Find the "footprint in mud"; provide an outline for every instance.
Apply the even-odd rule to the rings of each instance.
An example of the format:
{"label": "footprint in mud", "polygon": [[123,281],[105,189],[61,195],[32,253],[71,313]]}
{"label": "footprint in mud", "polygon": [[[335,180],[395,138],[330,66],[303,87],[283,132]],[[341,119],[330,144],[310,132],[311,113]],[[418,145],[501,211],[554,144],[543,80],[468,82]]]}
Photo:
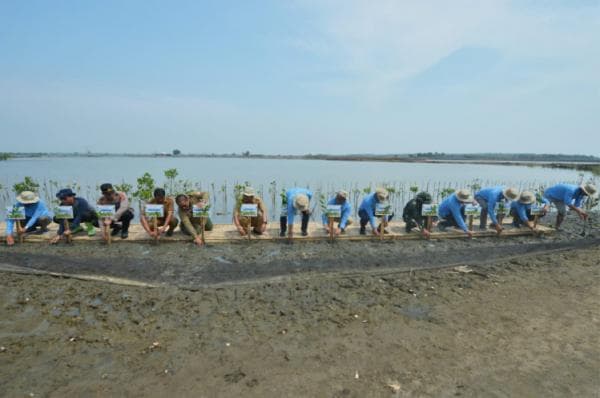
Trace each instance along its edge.
{"label": "footprint in mud", "polygon": [[246,376],[246,374],[239,369],[235,371],[235,372],[227,374],[224,376],[224,380],[229,383],[236,383],[238,382]]}

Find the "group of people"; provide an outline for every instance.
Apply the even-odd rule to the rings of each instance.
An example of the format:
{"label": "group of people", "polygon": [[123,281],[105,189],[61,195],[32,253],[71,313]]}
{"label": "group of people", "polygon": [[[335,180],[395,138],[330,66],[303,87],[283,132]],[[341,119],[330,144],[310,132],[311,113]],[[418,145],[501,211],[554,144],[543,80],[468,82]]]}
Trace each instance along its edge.
{"label": "group of people", "polygon": [[[530,191],[519,192],[516,188],[500,186],[485,188],[473,193],[468,189],[461,189],[445,197],[438,207],[437,214],[432,220],[442,232],[449,227],[457,227],[471,238],[473,232],[467,228],[465,210],[466,204],[477,204],[481,207],[479,229],[488,229],[488,217],[497,233],[501,233],[503,228],[496,211],[496,205],[502,202],[509,211],[514,227],[526,226],[535,232],[536,227],[531,209],[537,201],[543,207],[542,216],[548,212],[551,203],[558,211],[555,227],[559,228],[569,208],[585,221],[588,215],[582,208],[584,198],[595,194],[597,190],[593,184],[585,183],[580,185],[558,184],[546,189],[540,198]],[[15,222],[26,233],[44,233],[48,231],[48,225],[53,221],[59,225],[57,233],[51,240],[53,244],[76,233],[86,231],[89,236],[94,236],[98,227],[110,228],[112,237],[120,234],[122,239],[126,239],[134,213],[126,193],[115,190],[111,183],[100,185],[101,195],[96,204],[114,206],[114,213],[111,217],[99,218],[97,211],[87,200],[78,196],[69,188],[61,189],[56,196],[61,206],[71,206],[74,216],[66,222],[53,216],[47,205],[34,192],[26,191],[19,193],[15,206],[25,208],[25,220],[7,220],[6,239],[8,245],[14,244]],[[213,224],[209,216],[199,217],[194,214],[194,207],[204,208],[209,202],[209,194],[205,192],[193,192],[178,195],[174,198],[168,197],[163,188],[156,188],[148,204],[163,205],[163,215],[150,222],[142,207],[141,226],[151,238],[158,239],[163,235],[172,236],[177,226],[198,245],[203,245],[202,232],[213,230]],[[252,187],[245,187],[236,203],[233,213],[233,222],[241,236],[251,233],[259,235],[266,231],[268,221],[266,205]],[[308,226],[311,214],[312,191],[304,188],[293,188],[286,191],[283,201],[280,219],[280,236],[292,238],[294,234],[294,223],[296,214],[301,217],[301,235],[308,236]],[[389,233],[386,227],[395,214],[380,214],[377,210],[378,205],[388,203],[389,191],[381,187],[363,198],[358,208],[360,234],[365,235],[369,224],[373,235]],[[403,207],[403,218],[407,232],[417,229],[427,238],[431,232],[427,224],[428,217],[423,215],[423,206],[432,203],[432,196],[427,192],[420,192]],[[341,190],[328,200],[326,204],[339,206],[339,217],[333,218],[333,224],[325,213],[321,218],[326,231],[335,235],[344,234],[348,226],[354,222],[351,218],[352,206],[348,199],[348,192]],[[241,214],[242,205],[256,205],[256,215],[248,217]],[[179,218],[175,217],[175,204]]]}

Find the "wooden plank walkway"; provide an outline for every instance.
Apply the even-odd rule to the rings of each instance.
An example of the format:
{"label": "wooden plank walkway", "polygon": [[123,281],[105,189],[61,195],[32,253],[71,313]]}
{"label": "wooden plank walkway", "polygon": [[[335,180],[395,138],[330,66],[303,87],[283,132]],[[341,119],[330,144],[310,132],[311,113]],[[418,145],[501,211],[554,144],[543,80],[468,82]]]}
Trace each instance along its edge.
{"label": "wooden plank walkway", "polygon": [[[221,243],[242,242],[249,239],[241,236],[232,224],[215,224],[213,231],[206,232],[205,237],[207,243]],[[311,222],[308,229],[308,236],[304,237],[300,235],[300,224],[294,226],[294,240],[303,241],[327,241],[329,237],[321,223]],[[384,236],[384,240],[398,240],[423,239],[422,235],[414,229],[411,233],[405,233],[405,224],[401,222],[391,222],[388,229],[391,233]],[[121,239],[119,234],[111,239],[113,243],[136,242],[148,242],[153,241],[139,224],[131,224],[128,239]],[[367,226],[367,235],[360,235],[358,224],[347,227],[346,233],[335,238],[337,240],[379,240],[379,237],[373,235]],[[271,222],[263,235],[252,235],[250,240],[263,241],[274,241],[287,239],[279,236],[279,222]],[[510,224],[510,219],[505,219],[504,224],[505,229],[499,237],[531,236],[532,232],[527,227],[519,228],[513,228]],[[446,232],[440,232],[435,226],[431,235],[431,239],[465,238],[466,236],[461,230],[449,228]],[[25,242],[48,242],[56,233],[58,225],[53,223],[49,227],[50,232],[41,235],[29,234],[25,235]],[[96,237],[88,237],[84,231],[73,236],[73,241],[82,242],[94,242],[103,240],[101,230],[97,229]],[[172,237],[161,236],[160,242],[173,242],[190,241],[191,237],[184,235],[178,228]],[[485,237],[496,236],[495,230],[489,227],[487,231],[480,231],[476,222],[473,233],[474,237]],[[540,234],[552,234],[555,230],[549,227],[538,225]],[[5,223],[0,223],[0,241],[4,242],[6,228]]]}

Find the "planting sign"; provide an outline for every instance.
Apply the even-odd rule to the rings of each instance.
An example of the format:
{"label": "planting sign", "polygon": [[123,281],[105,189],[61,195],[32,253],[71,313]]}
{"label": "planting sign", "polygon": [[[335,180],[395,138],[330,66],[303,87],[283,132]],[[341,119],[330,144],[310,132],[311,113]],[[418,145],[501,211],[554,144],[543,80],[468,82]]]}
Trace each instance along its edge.
{"label": "planting sign", "polygon": [[164,205],[160,204],[146,204],[145,207],[145,213],[146,217],[152,218],[157,217],[155,218],[160,218],[164,217]]}
{"label": "planting sign", "polygon": [[25,208],[21,206],[9,206],[5,209],[7,209],[7,219],[12,220],[24,220],[26,219]]}
{"label": "planting sign", "polygon": [[325,213],[328,218],[341,218],[341,205],[333,205],[329,204],[331,205],[327,205]]}
{"label": "planting sign", "polygon": [[74,218],[73,213],[73,207],[71,206],[58,206],[55,210],[55,218],[60,219],[72,219]]}
{"label": "planting sign", "polygon": [[205,218],[209,217],[209,213],[210,205],[206,204],[207,205],[195,204],[192,208],[192,216],[195,218]]}
{"label": "planting sign", "polygon": [[241,204],[240,211],[240,215],[244,217],[257,217],[258,215],[258,209],[257,204]]}
{"label": "planting sign", "polygon": [[481,209],[479,206],[471,204],[467,204],[466,206],[465,204],[465,215],[470,216],[476,216],[480,214]]}
{"label": "planting sign", "polygon": [[438,205],[436,204],[423,204],[422,208],[422,212],[421,215],[424,216],[433,217],[437,216]]}
{"label": "planting sign", "polygon": [[97,205],[97,214],[99,218],[112,218],[115,214],[116,210],[115,209],[115,205]]}
{"label": "planting sign", "polygon": [[376,204],[375,215],[378,216],[386,216],[391,214],[391,205],[387,203],[378,203]]}

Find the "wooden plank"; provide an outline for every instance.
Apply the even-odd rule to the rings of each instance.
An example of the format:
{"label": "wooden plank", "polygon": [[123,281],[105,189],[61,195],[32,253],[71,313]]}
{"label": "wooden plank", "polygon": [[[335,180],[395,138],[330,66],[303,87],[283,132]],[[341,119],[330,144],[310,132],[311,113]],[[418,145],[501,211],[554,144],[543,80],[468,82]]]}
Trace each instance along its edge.
{"label": "wooden plank", "polygon": [[[241,236],[233,224],[215,224],[213,230],[205,233],[207,243],[247,242],[249,238]],[[388,228],[391,234],[386,234],[385,239],[390,240],[424,239],[419,231],[415,230],[406,234],[404,222],[390,222]],[[294,240],[301,241],[324,241],[331,238],[321,223],[310,222],[308,229],[308,236],[304,237],[300,233],[294,235]],[[153,241],[139,224],[131,224],[128,239],[114,239],[112,243],[131,242],[148,242]],[[345,233],[337,236],[335,240],[380,240],[369,231],[366,235],[359,235],[359,225],[352,225],[347,228]],[[527,227],[519,228],[511,227],[511,218],[504,218],[504,230],[498,238],[533,235]],[[271,222],[264,235],[252,235],[252,241],[275,241],[287,239],[279,237],[279,225]],[[449,228],[447,232],[439,232],[434,228],[430,239],[442,239],[465,238],[465,234],[460,230]],[[26,242],[47,242],[55,235],[58,228],[56,224],[52,224],[48,227],[51,232],[41,235],[27,234]],[[84,231],[73,236],[73,242],[103,242],[102,233],[90,238]],[[177,230],[172,237],[163,236],[160,240],[164,242],[191,241],[191,237],[185,235]],[[474,237],[490,237],[497,236],[495,230],[491,229],[484,231],[476,229],[472,232]],[[541,234],[550,234],[556,230],[545,226],[537,225]],[[5,223],[0,223],[0,241],[5,242]]]}

